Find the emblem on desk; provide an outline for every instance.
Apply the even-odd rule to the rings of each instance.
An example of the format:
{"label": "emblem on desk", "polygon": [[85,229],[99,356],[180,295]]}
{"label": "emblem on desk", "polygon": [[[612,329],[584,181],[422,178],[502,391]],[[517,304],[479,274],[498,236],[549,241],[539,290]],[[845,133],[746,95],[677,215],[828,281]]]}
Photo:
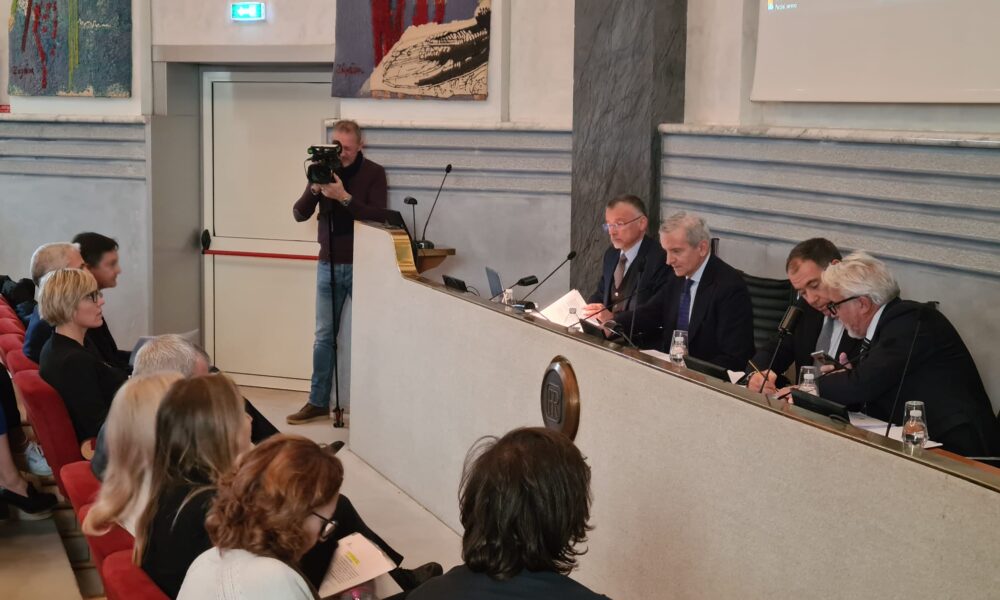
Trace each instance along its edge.
{"label": "emblem on desk", "polygon": [[545,372],[542,383],[540,396],[542,417],[545,427],[561,432],[568,436],[571,440],[575,438],[578,429],[580,413],[579,389],[574,371],[569,361],[564,356],[556,356],[551,362]]}

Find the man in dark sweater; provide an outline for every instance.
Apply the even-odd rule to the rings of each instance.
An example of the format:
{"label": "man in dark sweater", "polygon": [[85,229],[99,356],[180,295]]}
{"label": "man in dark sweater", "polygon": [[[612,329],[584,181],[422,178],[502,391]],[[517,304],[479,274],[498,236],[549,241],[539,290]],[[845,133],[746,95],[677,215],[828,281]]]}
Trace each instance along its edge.
{"label": "man in dark sweater", "polygon": [[353,238],[354,220],[380,219],[387,205],[387,181],[384,168],[363,155],[363,134],[357,122],[342,119],[333,126],[333,139],[341,144],[341,169],[335,173],[331,184],[308,184],[302,195],[293,205],[293,215],[296,221],[306,221],[318,210],[317,226],[320,253],[317,271],[316,326],[313,356],[313,370],[309,400],[299,411],[287,417],[288,424],[300,424],[329,417],[329,403],[333,388],[334,342],[338,333],[344,303],[352,291],[353,269]]}

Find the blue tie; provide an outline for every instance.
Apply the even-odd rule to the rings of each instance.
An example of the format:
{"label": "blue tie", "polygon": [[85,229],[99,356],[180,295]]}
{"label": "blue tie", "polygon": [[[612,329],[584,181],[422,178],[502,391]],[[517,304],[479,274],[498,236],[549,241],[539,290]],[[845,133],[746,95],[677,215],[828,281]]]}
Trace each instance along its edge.
{"label": "blue tie", "polygon": [[676,329],[688,331],[691,303],[691,289],[694,283],[694,279],[686,278],[684,290],[680,300],[679,310]]}

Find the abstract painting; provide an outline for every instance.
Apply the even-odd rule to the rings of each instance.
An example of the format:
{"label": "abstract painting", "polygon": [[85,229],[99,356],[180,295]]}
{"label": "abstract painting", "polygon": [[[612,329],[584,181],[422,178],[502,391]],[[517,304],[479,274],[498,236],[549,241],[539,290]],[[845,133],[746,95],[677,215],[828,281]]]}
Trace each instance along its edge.
{"label": "abstract painting", "polygon": [[418,98],[486,100],[490,35],[491,0],[369,0],[337,3],[336,38],[332,91],[333,97]]}
{"label": "abstract painting", "polygon": [[131,0],[11,0],[8,24],[8,59],[9,91],[11,95],[34,96],[130,97],[132,76],[132,41]]}

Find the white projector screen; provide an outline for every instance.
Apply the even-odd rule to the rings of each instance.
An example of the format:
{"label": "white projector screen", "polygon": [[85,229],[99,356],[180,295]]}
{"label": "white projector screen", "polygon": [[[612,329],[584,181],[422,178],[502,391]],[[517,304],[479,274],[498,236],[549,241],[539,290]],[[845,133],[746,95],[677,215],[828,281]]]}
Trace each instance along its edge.
{"label": "white projector screen", "polygon": [[760,0],[758,41],[752,101],[917,103],[1000,103],[1000,0]]}

